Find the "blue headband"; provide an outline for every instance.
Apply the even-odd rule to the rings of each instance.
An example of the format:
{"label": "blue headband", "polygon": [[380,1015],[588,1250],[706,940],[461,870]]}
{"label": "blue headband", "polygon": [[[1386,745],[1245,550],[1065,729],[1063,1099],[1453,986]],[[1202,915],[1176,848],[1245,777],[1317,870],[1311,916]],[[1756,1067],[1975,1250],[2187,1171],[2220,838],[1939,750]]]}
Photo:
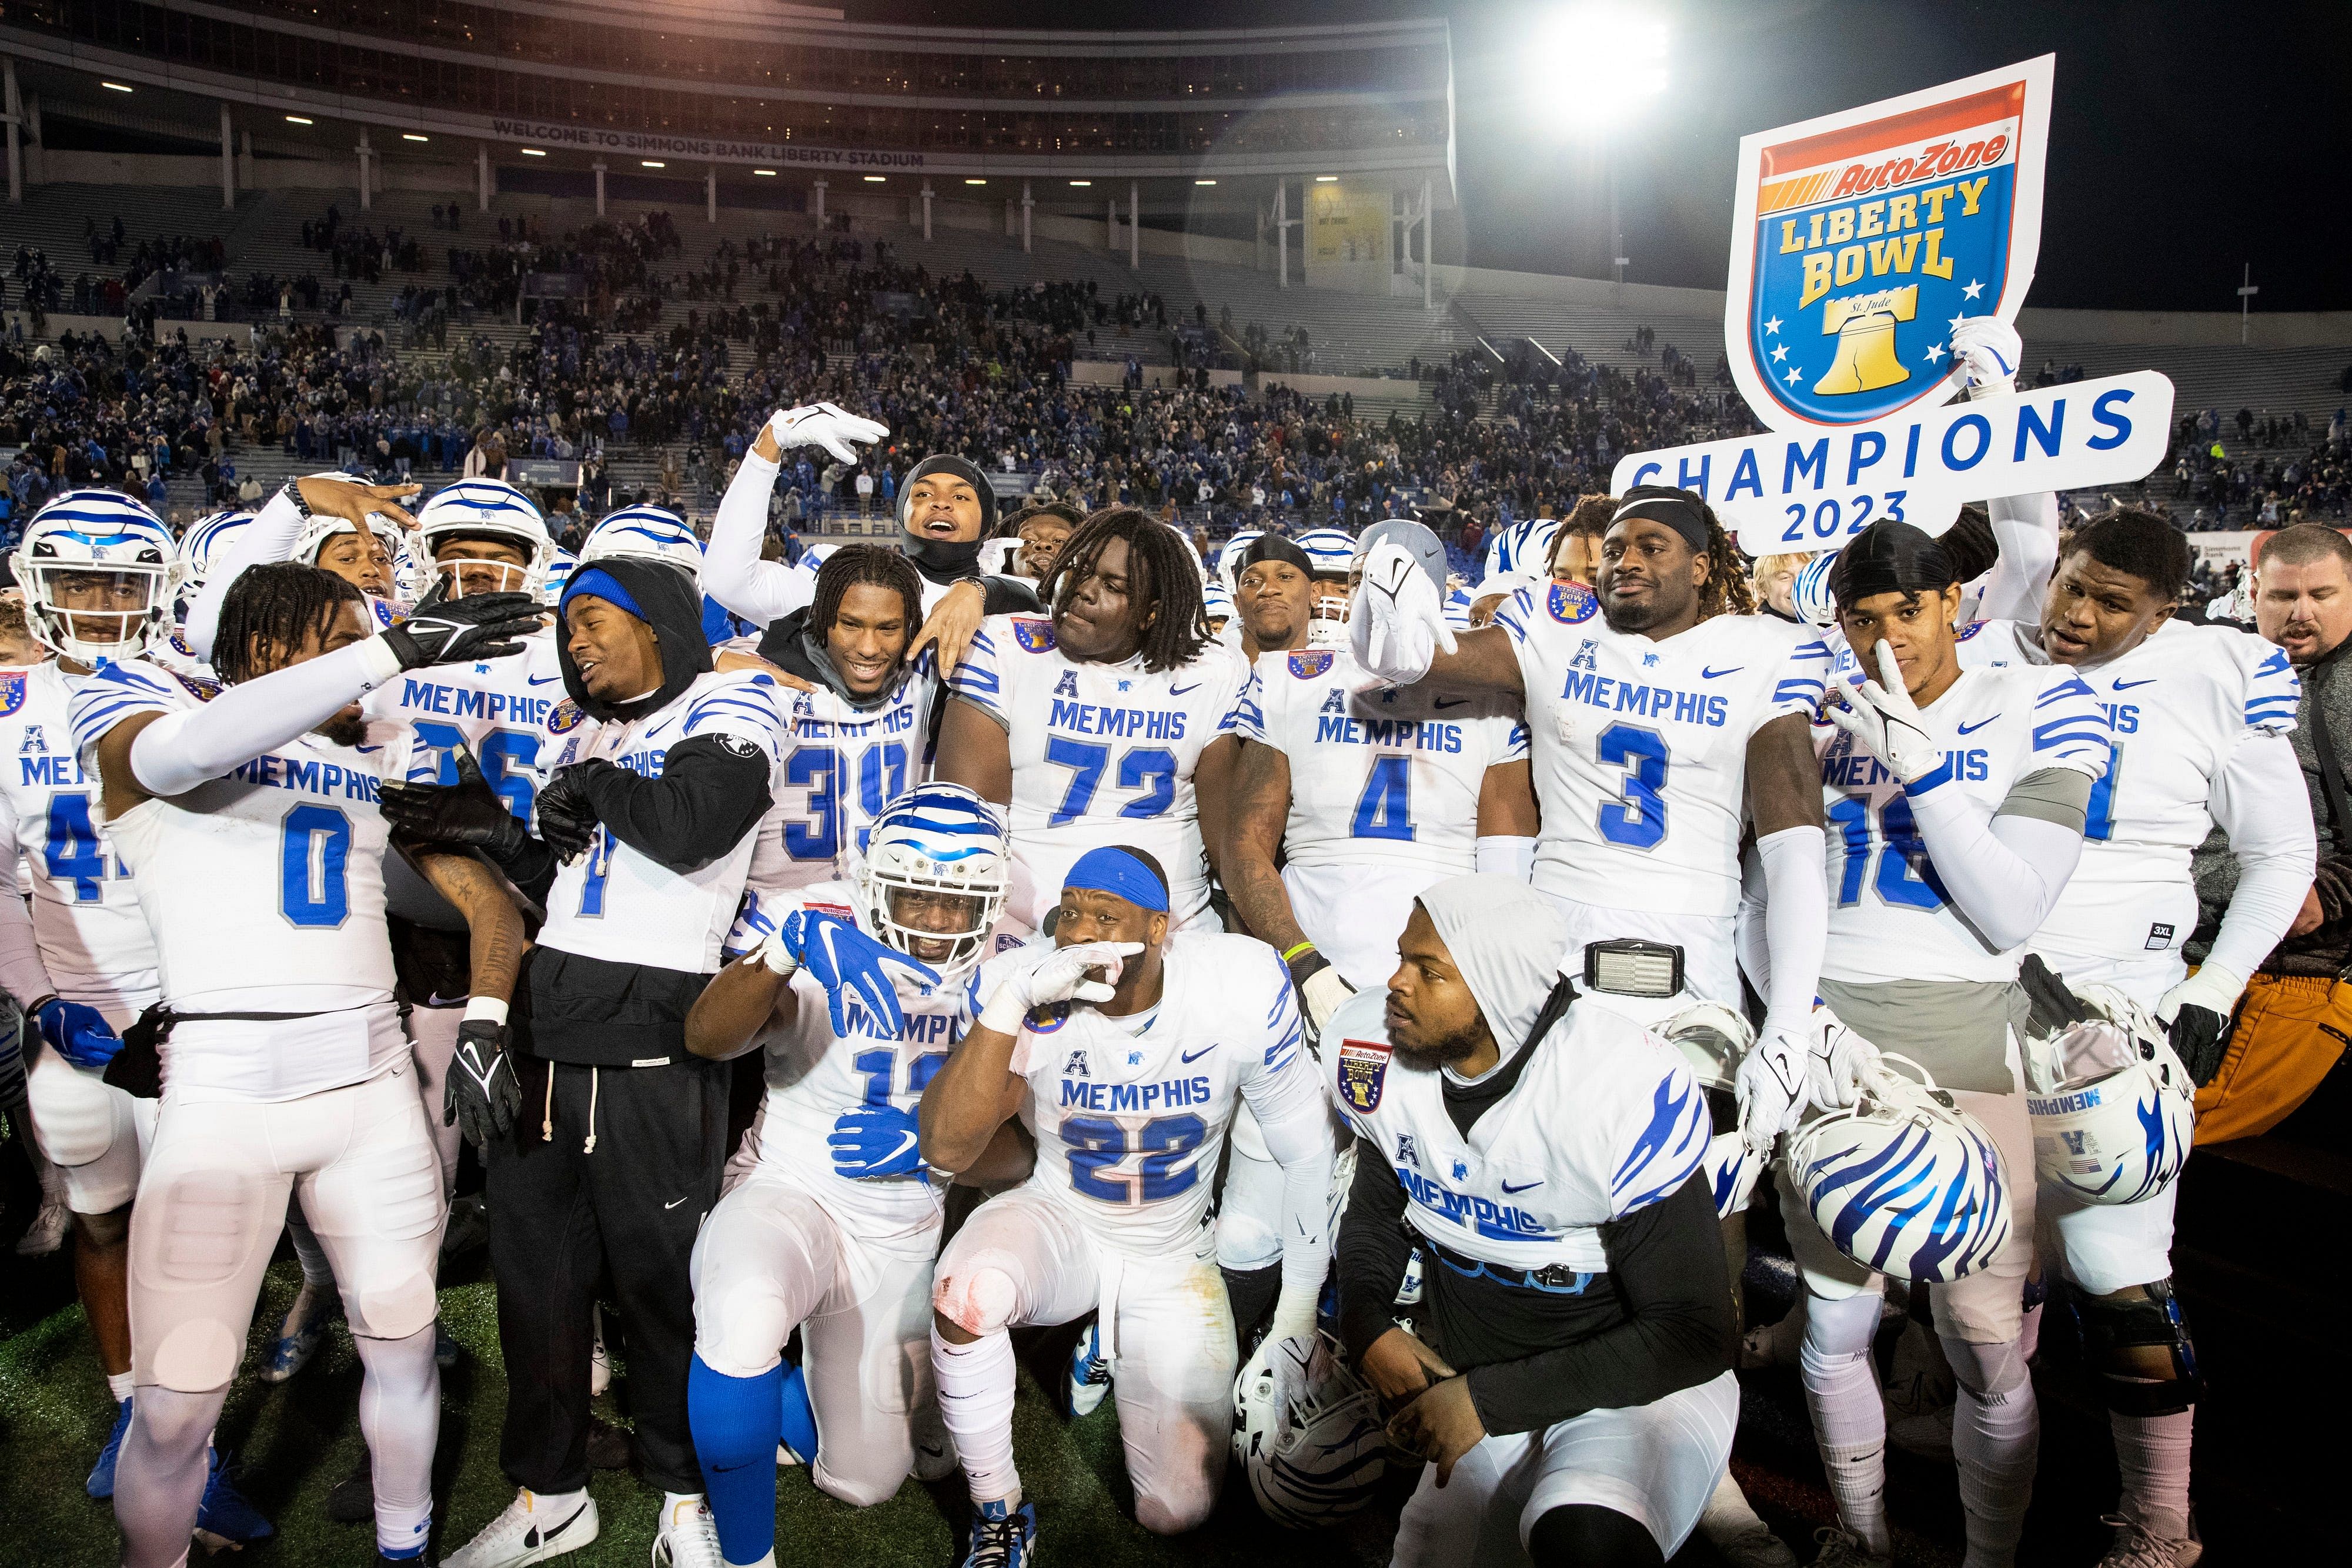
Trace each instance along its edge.
{"label": "blue headband", "polygon": [[643,621],[651,621],[623,584],[609,572],[598,566],[577,570],[568,581],[559,603],[559,613],[562,613],[575,598],[588,596],[603,599]]}
{"label": "blue headband", "polygon": [[1100,847],[1085,853],[1072,866],[1064,880],[1063,888],[1098,891],[1110,894],[1152,913],[1169,913],[1168,890],[1150,868],[1134,855],[1118,847]]}

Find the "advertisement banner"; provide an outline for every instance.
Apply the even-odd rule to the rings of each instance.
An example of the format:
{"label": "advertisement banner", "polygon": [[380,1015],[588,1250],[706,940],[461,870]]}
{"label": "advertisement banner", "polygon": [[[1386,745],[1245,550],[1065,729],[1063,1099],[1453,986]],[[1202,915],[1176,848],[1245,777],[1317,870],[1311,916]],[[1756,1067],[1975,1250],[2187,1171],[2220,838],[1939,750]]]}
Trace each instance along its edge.
{"label": "advertisement banner", "polygon": [[1724,334],[1738,388],[1768,427],[1789,432],[1870,423],[1951,397],[1949,337],[1964,319],[1990,316],[2013,323],[2031,283],[2037,256],[2054,55],[1743,138],[1739,148]]}

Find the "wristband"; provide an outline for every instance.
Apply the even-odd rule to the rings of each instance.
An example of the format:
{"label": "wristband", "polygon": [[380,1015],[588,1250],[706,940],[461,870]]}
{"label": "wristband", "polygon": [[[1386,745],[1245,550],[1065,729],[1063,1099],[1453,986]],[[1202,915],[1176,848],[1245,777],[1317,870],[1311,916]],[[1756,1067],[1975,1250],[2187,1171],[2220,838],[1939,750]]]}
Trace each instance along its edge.
{"label": "wristband", "polygon": [[981,1026],[1000,1033],[1018,1038],[1029,1009],[1012,985],[1001,985],[984,1007],[978,1020]]}
{"label": "wristband", "polygon": [[311,520],[313,516],[311,509],[303,498],[299,486],[300,476],[288,478],[278,493],[290,504],[306,522]]}
{"label": "wristband", "polygon": [[468,998],[463,1016],[464,1021],[486,1021],[503,1027],[508,1023],[510,1005],[508,1000],[488,996],[476,995]]}
{"label": "wristband", "polygon": [[1316,945],[1310,940],[1303,940],[1284,952],[1280,955],[1286,965],[1295,961],[1301,954],[1316,951]]}

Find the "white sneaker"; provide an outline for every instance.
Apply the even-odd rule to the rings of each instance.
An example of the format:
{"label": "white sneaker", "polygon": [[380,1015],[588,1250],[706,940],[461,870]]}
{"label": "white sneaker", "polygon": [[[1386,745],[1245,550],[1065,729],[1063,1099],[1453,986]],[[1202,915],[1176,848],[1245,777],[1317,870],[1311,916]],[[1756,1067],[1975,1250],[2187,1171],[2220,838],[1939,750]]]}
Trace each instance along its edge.
{"label": "white sneaker", "polygon": [[2193,1522],[2189,1536],[2174,1540],[2156,1535],[2127,1515],[2116,1514],[2103,1516],[2101,1522],[2113,1526],[2116,1533],[2108,1552],[2102,1559],[2097,1568],[2192,1568],[2202,1557],[2202,1542],[2197,1539]]}
{"label": "white sneaker", "polygon": [[1890,1558],[1874,1554],[1856,1537],[1838,1528],[1827,1527],[1815,1531],[1815,1539],[1821,1545],[1811,1568],[1892,1568]]}
{"label": "white sneaker", "polygon": [[705,1500],[698,1499],[691,1504],[665,1505],[665,1516],[651,1550],[651,1562],[655,1568],[727,1568],[716,1531],[715,1520]]}
{"label": "white sneaker", "polygon": [[592,1399],[606,1394],[613,1378],[612,1362],[604,1340],[600,1305],[592,1309],[594,1332],[592,1352],[591,1376]]}
{"label": "white sneaker", "polygon": [[16,1243],[15,1252],[19,1257],[39,1257],[54,1253],[61,1247],[70,1225],[70,1214],[63,1201],[47,1197],[36,1217]]}
{"label": "white sneaker", "polygon": [[442,1559],[443,1568],[511,1568],[549,1559],[580,1549],[597,1540],[601,1525],[593,1498],[583,1495],[579,1504],[561,1519],[551,1519],[542,1506],[544,1500],[524,1488],[510,1505],[462,1548]]}
{"label": "white sneaker", "polygon": [[1795,1552],[1761,1522],[1721,1538],[1709,1534],[1707,1542],[1728,1568],[1798,1568]]}

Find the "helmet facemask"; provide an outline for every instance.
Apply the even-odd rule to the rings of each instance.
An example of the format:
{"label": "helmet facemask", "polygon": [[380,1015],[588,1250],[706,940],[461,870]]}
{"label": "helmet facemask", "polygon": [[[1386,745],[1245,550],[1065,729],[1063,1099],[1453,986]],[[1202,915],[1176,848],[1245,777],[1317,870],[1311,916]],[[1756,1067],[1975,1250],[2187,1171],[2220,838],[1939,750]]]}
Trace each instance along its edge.
{"label": "helmet facemask", "polygon": [[1003,910],[1007,890],[1001,859],[984,870],[930,862],[908,844],[882,845],[861,870],[867,913],[873,932],[887,945],[935,970],[944,985],[971,971],[984,956],[987,940]]}
{"label": "helmet facemask", "polygon": [[1307,644],[1309,649],[1339,649],[1348,645],[1347,625],[1351,601],[1349,583],[1346,578],[1318,575],[1311,582]]}
{"label": "helmet facemask", "polygon": [[41,559],[42,540],[17,559],[25,591],[28,626],[38,642],[67,659],[88,665],[140,657],[164,627],[171,596],[172,566],[152,548],[141,552],[153,559],[98,562]]}

